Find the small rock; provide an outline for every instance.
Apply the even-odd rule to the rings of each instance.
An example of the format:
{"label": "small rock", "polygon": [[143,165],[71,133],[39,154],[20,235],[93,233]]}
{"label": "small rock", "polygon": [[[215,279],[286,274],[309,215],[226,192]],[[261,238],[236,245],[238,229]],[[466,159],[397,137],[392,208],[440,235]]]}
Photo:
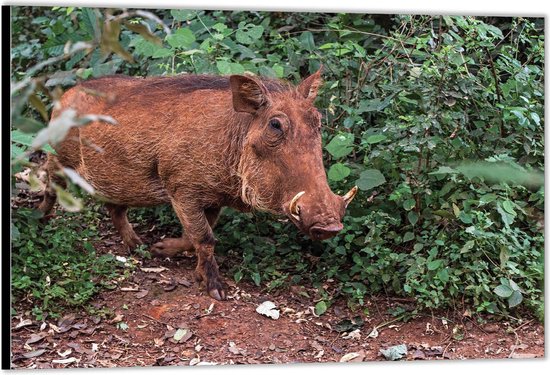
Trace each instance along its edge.
{"label": "small rock", "polygon": [[425,354],[422,350],[417,349],[413,352],[412,357],[415,360],[422,360],[426,359],[426,355]]}
{"label": "small rock", "polygon": [[499,331],[500,329],[499,325],[497,324],[485,324],[487,325],[483,326],[483,330],[488,333],[495,333]]}

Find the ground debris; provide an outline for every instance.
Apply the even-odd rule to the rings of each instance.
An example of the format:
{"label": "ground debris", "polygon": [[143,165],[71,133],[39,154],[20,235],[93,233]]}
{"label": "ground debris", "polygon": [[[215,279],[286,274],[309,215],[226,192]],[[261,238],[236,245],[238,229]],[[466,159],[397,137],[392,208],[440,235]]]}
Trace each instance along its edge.
{"label": "ground debris", "polygon": [[399,344],[401,345],[392,346],[386,349],[380,349],[380,353],[384,356],[386,360],[390,360],[393,361],[398,360],[406,356],[407,354],[407,346],[404,344]]}

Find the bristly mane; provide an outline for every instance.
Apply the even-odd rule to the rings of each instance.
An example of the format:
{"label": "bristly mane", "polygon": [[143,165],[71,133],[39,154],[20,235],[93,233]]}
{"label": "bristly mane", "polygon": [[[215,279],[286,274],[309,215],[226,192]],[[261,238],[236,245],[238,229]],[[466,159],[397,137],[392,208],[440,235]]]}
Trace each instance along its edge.
{"label": "bristly mane", "polygon": [[[110,84],[116,84],[116,81],[123,81],[140,80],[138,84],[132,86],[131,90],[148,90],[152,91],[163,90],[175,91],[179,93],[186,93],[201,90],[228,90],[230,87],[229,80],[229,76],[220,76],[203,74],[203,75],[182,74],[177,76],[167,77],[151,77],[147,78],[137,77],[131,77],[123,75],[112,75],[84,81],[80,84],[86,88],[100,90],[105,88],[106,81]],[[293,86],[285,81],[258,76],[257,78],[262,82],[269,92],[274,93],[278,93],[292,90]]]}

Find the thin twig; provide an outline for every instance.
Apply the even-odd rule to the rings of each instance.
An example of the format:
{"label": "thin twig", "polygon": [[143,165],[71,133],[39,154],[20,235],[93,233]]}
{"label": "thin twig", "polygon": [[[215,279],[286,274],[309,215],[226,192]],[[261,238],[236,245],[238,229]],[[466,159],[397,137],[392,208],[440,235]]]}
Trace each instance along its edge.
{"label": "thin twig", "polygon": [[151,316],[146,314],[141,314],[144,316],[160,324],[164,325],[168,325],[168,323],[163,322]]}

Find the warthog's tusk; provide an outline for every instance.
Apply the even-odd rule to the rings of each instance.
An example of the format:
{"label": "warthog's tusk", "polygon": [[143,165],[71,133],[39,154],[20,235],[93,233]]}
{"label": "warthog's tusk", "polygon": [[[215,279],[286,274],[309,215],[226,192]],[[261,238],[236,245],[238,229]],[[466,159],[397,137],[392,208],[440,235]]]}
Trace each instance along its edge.
{"label": "warthog's tusk", "polygon": [[345,202],[345,206],[347,207],[351,201],[352,201],[356,194],[358,190],[358,186],[354,186],[351,190],[344,195],[343,198]]}
{"label": "warthog's tusk", "polygon": [[297,204],[298,199],[304,194],[305,194],[305,190],[301,192],[297,193],[291,201],[289,206],[289,210],[290,214],[295,220],[300,221],[300,215],[299,217],[300,212],[299,208]]}

